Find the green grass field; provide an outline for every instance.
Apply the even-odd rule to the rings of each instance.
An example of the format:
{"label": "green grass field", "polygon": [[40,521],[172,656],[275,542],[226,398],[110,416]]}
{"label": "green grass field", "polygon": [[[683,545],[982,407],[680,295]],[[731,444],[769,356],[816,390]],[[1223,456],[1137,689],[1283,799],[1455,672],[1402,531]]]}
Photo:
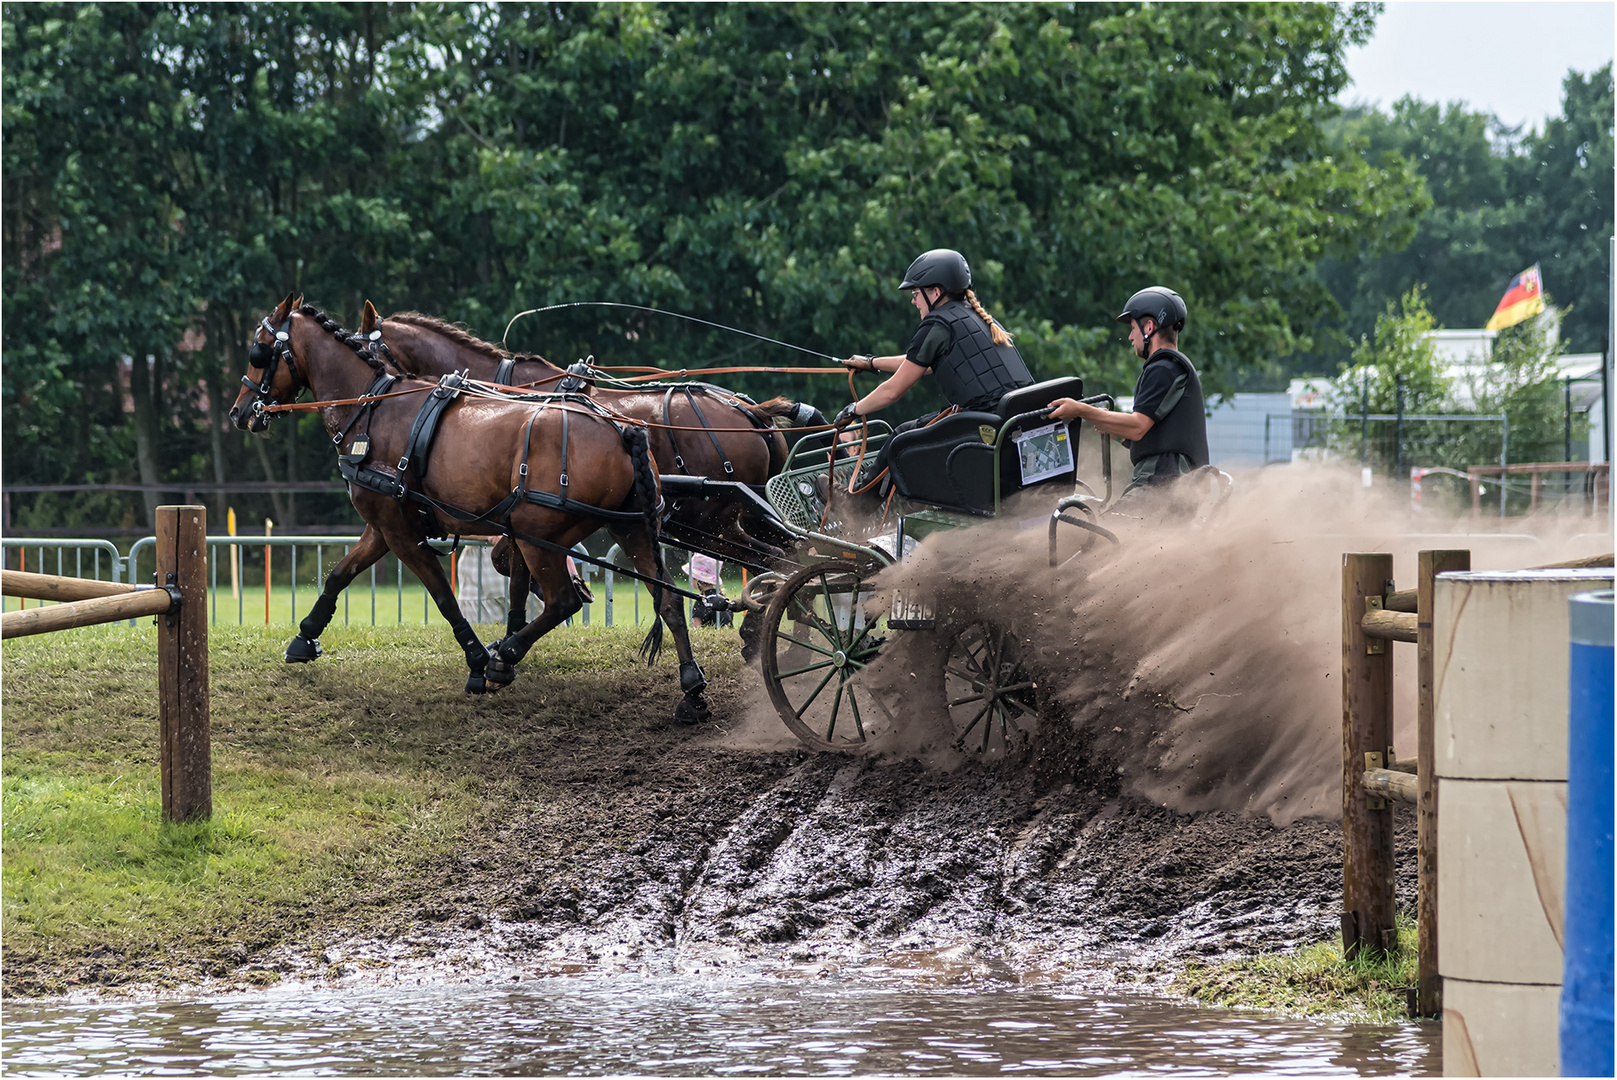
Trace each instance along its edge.
{"label": "green grass field", "polygon": [[[333,626],[322,638],[327,654],[315,665],[282,664],[286,626],[217,626],[209,632],[214,818],[199,824],[161,822],[156,652],[149,620],[7,640],[0,658],[5,691],[0,769],[0,933],[5,943],[4,992],[34,995],[129,982],[176,986],[236,968],[244,948],[256,952],[333,918],[364,919],[378,895],[395,896],[469,832],[499,819],[507,799],[536,797],[518,775],[526,739],[562,744],[608,727],[643,725],[646,712],[633,704],[605,717],[589,713],[590,702],[652,702],[661,714],[677,675],[668,658],[650,669],[636,655],[644,632],[631,627],[557,628],[511,689],[479,698],[464,694],[465,660],[443,626]],[[735,635],[705,630],[715,638],[703,651],[711,672],[737,671]]]}
{"label": "green grass field", "polygon": [[1394,1023],[1408,1019],[1405,989],[1415,983],[1417,971],[1417,930],[1407,911],[1398,916],[1399,951],[1392,955],[1344,960],[1340,940],[1311,945],[1291,953],[1258,956],[1221,964],[1190,963],[1174,980],[1172,989],[1212,1005],[1254,1008],[1306,1015],[1327,1014],[1374,1024]]}

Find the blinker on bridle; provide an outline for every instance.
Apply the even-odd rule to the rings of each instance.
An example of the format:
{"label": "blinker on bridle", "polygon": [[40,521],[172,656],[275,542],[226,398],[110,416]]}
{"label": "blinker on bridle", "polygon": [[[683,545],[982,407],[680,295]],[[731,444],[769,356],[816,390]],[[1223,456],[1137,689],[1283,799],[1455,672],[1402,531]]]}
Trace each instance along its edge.
{"label": "blinker on bridle", "polygon": [[290,358],[290,338],[291,312],[277,329],[266,315],[261,321],[260,328],[272,335],[272,342],[255,341],[249,351],[249,364],[262,370],[261,378],[255,383],[247,374],[242,376],[241,383],[257,395],[253,403],[252,410],[255,415],[263,413],[270,398],[276,367],[284,355],[288,357],[287,362],[293,377],[294,397],[302,390],[295,365]]}

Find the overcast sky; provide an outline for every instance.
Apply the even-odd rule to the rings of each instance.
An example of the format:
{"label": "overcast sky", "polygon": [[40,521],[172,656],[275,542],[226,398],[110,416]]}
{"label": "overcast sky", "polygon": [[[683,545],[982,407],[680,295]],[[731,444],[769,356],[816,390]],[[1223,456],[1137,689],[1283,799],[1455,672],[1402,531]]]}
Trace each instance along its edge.
{"label": "overcast sky", "polygon": [[1507,123],[1541,128],[1545,119],[1560,113],[1562,80],[1570,68],[1585,74],[1613,60],[1615,4],[1608,2],[1550,2],[1479,2],[1475,0],[1390,0],[1377,21],[1374,36],[1366,46],[1349,50],[1346,60],[1353,83],[1338,96],[1343,103],[1363,102],[1388,107],[1405,93],[1432,102],[1464,101],[1474,109],[1493,113]]}

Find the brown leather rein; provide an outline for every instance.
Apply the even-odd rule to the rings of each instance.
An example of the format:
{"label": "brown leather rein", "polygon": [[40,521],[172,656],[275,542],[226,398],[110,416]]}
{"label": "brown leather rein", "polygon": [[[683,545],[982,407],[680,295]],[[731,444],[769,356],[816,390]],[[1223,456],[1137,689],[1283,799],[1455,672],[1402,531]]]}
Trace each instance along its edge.
{"label": "brown leather rein", "polygon": [[[376,395],[363,395],[353,398],[311,402],[290,402],[265,405],[261,411],[267,414],[319,410],[328,408],[371,404],[390,398],[428,392],[436,388],[438,383],[428,382],[423,385]],[[473,379],[466,379],[466,385],[475,388],[472,396],[520,403],[523,399],[514,395],[524,390],[565,379],[569,373],[561,372],[527,383],[509,386]],[[663,424],[627,416],[596,400],[599,408],[616,420],[636,426],[674,431],[755,432],[758,427],[707,427]],[[748,372],[794,374],[843,374],[841,370],[822,368],[729,367],[721,368],[694,369],[696,374],[709,373],[718,374]],[[626,382],[646,381],[669,376],[686,376],[693,373],[690,369],[671,370],[645,367],[601,367],[601,371],[639,371],[652,373],[619,380]],[[551,402],[541,404],[587,415],[601,415],[598,412]],[[827,424],[793,428],[801,434],[835,429],[836,425]],[[738,408],[746,407],[737,397],[720,399]],[[853,371],[848,369],[849,390],[853,396]]]}

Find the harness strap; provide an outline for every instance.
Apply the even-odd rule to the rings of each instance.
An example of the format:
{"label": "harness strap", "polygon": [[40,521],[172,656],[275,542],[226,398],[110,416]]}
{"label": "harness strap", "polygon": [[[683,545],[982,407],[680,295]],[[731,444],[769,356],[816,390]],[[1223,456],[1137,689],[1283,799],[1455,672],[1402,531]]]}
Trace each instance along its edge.
{"label": "harness strap", "polygon": [[559,484],[564,495],[569,482],[567,467],[567,462],[569,435],[569,413],[564,410],[562,416],[561,459]]}
{"label": "harness strap", "polygon": [[442,415],[448,406],[461,392],[463,373],[453,373],[442,378],[437,387],[432,390],[413,421],[405,451],[396,467],[401,478],[406,476],[414,461],[417,476],[424,476],[427,468],[427,457],[435,438]]}
{"label": "harness strap", "polygon": [[663,404],[663,417],[665,426],[670,432],[669,439],[674,451],[674,463],[680,474],[688,472],[679,450],[677,440],[672,433],[674,429],[671,414],[671,399],[678,386],[669,386],[664,395]]}
{"label": "harness strap", "polygon": [[514,357],[507,356],[501,360],[494,377],[493,381],[496,385],[509,386],[513,384],[516,361]]}
{"label": "harness strap", "polygon": [[[363,402],[339,432],[331,438],[333,445],[340,447],[346,439],[349,432],[362,415],[368,415],[377,403],[373,400]],[[385,373],[378,376],[364,396],[366,398],[374,398],[386,393],[399,378],[394,375]]]}
{"label": "harness strap", "polygon": [[734,467],[718,440],[696,401],[696,395],[688,384],[683,390],[692,409],[708,436],[715,450],[719,455],[723,463],[724,471],[728,477],[734,475]]}

